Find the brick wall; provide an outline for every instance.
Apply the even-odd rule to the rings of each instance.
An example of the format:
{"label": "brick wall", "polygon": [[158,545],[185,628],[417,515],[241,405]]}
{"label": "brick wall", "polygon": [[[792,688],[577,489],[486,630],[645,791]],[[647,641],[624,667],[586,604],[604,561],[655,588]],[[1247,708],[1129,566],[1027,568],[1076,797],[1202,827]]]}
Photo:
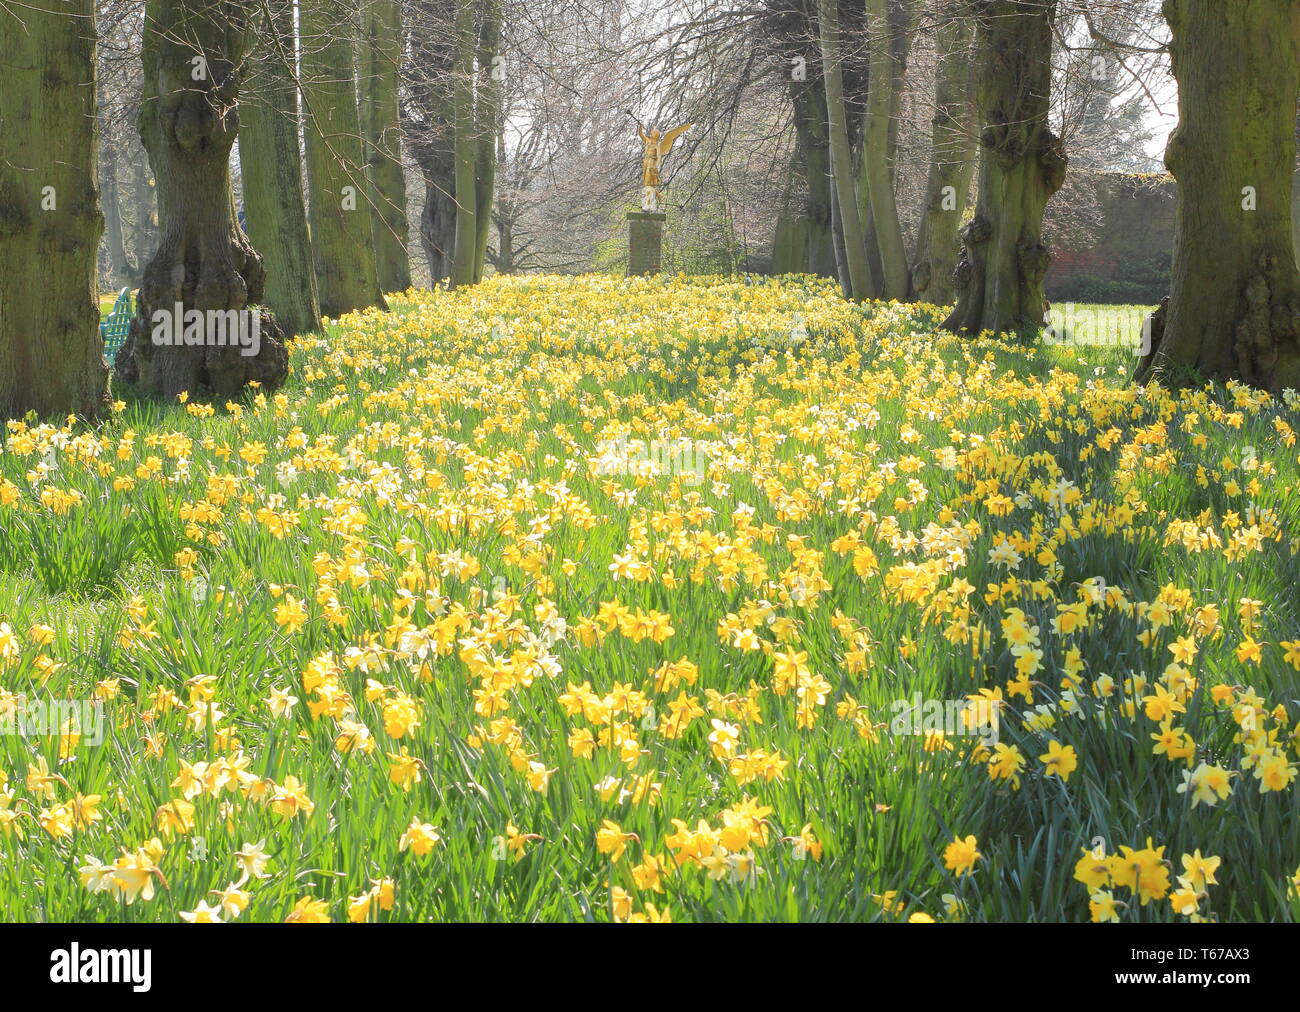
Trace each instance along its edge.
{"label": "brick wall", "polygon": [[1084,184],[1089,187],[1097,206],[1098,223],[1086,240],[1053,249],[1053,259],[1046,280],[1049,299],[1066,297],[1073,284],[1084,278],[1097,278],[1115,281],[1127,281],[1134,265],[1172,254],[1177,188],[1172,176],[1164,175],[1132,175],[1117,173],[1090,173]]}

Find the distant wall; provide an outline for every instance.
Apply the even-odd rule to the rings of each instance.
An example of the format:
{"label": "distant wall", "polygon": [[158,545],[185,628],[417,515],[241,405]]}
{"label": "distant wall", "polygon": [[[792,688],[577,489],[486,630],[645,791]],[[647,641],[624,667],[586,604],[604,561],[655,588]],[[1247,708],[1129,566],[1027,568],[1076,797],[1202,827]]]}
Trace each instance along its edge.
{"label": "distant wall", "polygon": [[1096,223],[1087,240],[1053,250],[1053,258],[1046,280],[1048,298],[1053,301],[1079,301],[1117,303],[1155,303],[1168,292],[1178,187],[1171,176],[1110,173],[1091,173],[1084,183],[1096,205]]}

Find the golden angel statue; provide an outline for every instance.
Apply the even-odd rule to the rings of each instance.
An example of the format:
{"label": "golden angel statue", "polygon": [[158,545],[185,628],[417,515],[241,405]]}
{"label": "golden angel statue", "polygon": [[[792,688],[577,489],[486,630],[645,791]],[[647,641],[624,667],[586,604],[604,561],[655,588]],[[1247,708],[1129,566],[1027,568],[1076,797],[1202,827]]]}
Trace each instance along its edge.
{"label": "golden angel statue", "polygon": [[694,124],[688,122],[661,135],[660,131],[653,129],[647,133],[638,121],[638,134],[644,145],[642,189],[642,209],[648,211],[658,210],[658,190],[661,181],[660,168],[664,159],[671,150],[677,138]]}

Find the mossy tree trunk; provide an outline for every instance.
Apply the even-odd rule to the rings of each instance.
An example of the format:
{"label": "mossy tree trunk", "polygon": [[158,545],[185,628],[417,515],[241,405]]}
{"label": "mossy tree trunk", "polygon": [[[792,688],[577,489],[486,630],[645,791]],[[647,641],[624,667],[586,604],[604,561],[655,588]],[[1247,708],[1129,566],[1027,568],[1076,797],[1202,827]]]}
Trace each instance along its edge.
{"label": "mossy tree trunk", "polygon": [[396,0],[364,0],[362,27],[361,107],[378,281],[383,292],[401,292],[410,287],[411,277],[407,245],[409,237],[406,210],[406,184],[401,157],[401,132],[398,109],[399,75],[402,31],[400,3]]}
{"label": "mossy tree trunk", "polygon": [[476,282],[474,267],[477,243],[477,163],[478,143],[475,110],[475,88],[474,73],[476,48],[475,11],[473,0],[456,0],[455,23],[456,55],[453,74],[455,140],[454,147],[456,216],[454,250],[451,277],[452,285],[468,285]]}
{"label": "mossy tree trunk", "polygon": [[981,124],[976,216],[961,232],[963,245],[955,278],[959,302],[945,323],[947,330],[974,335],[983,331],[1036,333],[1045,316],[1044,280],[1051,256],[1041,237],[1045,204],[1064,182],[1067,163],[1062,144],[1048,126],[1055,0],[982,0],[976,6],[980,19],[976,37],[977,109]]}
{"label": "mossy tree trunk", "polygon": [[103,222],[97,200],[97,127],[95,85],[96,10],[91,0],[48,0],[36,6],[0,7],[0,208],[0,420],[21,417],[31,410],[39,415],[74,414],[93,419],[103,416],[109,408],[108,375],[98,328],[96,258]]}
{"label": "mossy tree trunk", "polygon": [[790,89],[794,112],[796,139],[805,185],[806,201],[803,214],[807,239],[802,264],[797,270],[829,277],[837,277],[835,248],[832,227],[832,201],[827,103],[822,76],[818,71],[819,58],[808,59],[803,81],[791,80]]}
{"label": "mossy tree trunk", "polygon": [[[1300,263],[1300,158],[1295,163],[1292,178],[1292,227],[1293,247],[1295,251],[1298,263]],[[1296,122],[1296,135],[1297,147],[1300,148],[1300,114],[1298,112]]]}
{"label": "mossy tree trunk", "polygon": [[359,9],[354,0],[299,0],[299,21],[302,46],[300,74],[304,104],[304,128],[311,232],[321,312],[329,318],[372,306],[386,307],[378,280],[358,108],[354,54],[359,30]]}
{"label": "mossy tree trunk", "polygon": [[[229,312],[250,314],[245,325],[252,334],[252,313],[263,298],[265,276],[262,260],[235,222],[229,160],[238,129],[240,76],[247,49],[247,10],[244,4],[206,0],[151,0],[146,6],[142,52],[144,84],[138,127],[156,179],[161,234],[158,249],[146,267],[130,335],[117,356],[117,373],[147,393],[170,399],[183,392],[234,396],[251,380],[265,389],[276,389],[287,376],[287,351],[273,314],[256,308],[260,340],[255,356],[232,340]],[[181,331],[193,310],[204,315],[194,343],[159,344],[154,341],[159,312],[170,318],[173,330]]]}
{"label": "mossy tree trunk", "polygon": [[863,140],[862,173],[881,269],[882,283],[881,296],[887,299],[906,300],[910,290],[910,278],[902,230],[895,197],[891,137],[901,79],[895,72],[896,35],[886,0],[866,0],[870,63],[869,87]]}
{"label": "mossy tree trunk", "polygon": [[1295,159],[1295,107],[1300,88],[1300,5],[1289,0],[1165,0],[1164,13],[1172,33],[1172,67],[1179,86],[1179,122],[1166,147],[1165,162],[1179,184],[1171,290],[1161,338],[1138,371],[1139,380],[1163,375],[1173,382],[1234,379],[1274,391],[1300,387],[1300,279],[1292,234],[1292,178]]}
{"label": "mossy tree trunk", "polygon": [[874,298],[876,294],[867,265],[862,225],[859,215],[852,156],[847,129],[840,51],[838,7],[837,0],[820,0],[818,18],[824,88],[827,106],[828,136],[832,173],[837,199],[837,209],[843,244],[843,264],[847,282],[845,295],[854,300]]}
{"label": "mossy tree trunk", "polygon": [[255,48],[247,83],[247,99],[241,105],[239,143],[247,233],[255,248],[262,252],[266,275],[265,300],[288,335],[297,335],[318,329],[321,313],[306,212],[300,139],[301,120],[297,84],[294,78],[296,42],[292,0],[270,0],[271,23],[259,14],[256,18]]}
{"label": "mossy tree trunk", "polygon": [[931,139],[931,153],[924,208],[919,227],[912,281],[918,298],[937,305],[946,305],[954,301],[953,275],[958,259],[958,233],[968,198],[976,160],[977,139],[971,89],[971,44],[973,40],[973,23],[965,17],[953,17],[936,31],[937,56],[935,102]]}

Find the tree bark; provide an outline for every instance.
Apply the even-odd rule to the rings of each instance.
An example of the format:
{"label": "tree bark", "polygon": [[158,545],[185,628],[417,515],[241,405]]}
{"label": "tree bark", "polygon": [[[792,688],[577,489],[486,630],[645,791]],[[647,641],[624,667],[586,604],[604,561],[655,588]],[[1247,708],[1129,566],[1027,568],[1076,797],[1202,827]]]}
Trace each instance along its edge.
{"label": "tree bark", "polygon": [[882,283],[881,296],[886,299],[905,300],[909,294],[910,283],[905,246],[895,197],[890,144],[896,89],[901,82],[895,73],[895,45],[886,0],[867,0],[867,7],[870,61],[870,79],[863,145],[863,170],[875,240],[881,265]]}
{"label": "tree bark", "polygon": [[504,65],[499,63],[502,24],[500,0],[484,0],[479,49],[479,83],[476,107],[476,171],[475,190],[476,212],[476,239],[474,259],[474,281],[479,281],[483,278],[489,236],[492,225],[492,212],[496,170],[496,156],[502,104]]}
{"label": "tree bark", "polygon": [[919,228],[913,280],[916,295],[924,301],[938,305],[952,304],[956,295],[952,277],[958,260],[958,232],[967,202],[976,159],[976,136],[972,84],[970,45],[973,39],[973,24],[966,18],[954,17],[936,32],[938,55],[930,164],[924,208]]}
{"label": "tree bark", "polygon": [[832,227],[832,205],[830,159],[827,117],[827,105],[822,76],[812,72],[817,61],[809,61],[807,80],[791,83],[797,143],[805,182],[806,200],[804,215],[807,238],[804,263],[800,270],[828,277],[837,277],[835,248]]}
{"label": "tree bark", "polygon": [[826,95],[829,144],[839,221],[844,246],[843,253],[848,297],[857,301],[876,297],[867,266],[862,227],[859,215],[845,111],[843,86],[838,41],[838,19],[837,0],[821,0],[818,17],[824,87]]}
{"label": "tree bark", "polygon": [[456,0],[455,30],[456,58],[453,75],[455,137],[455,185],[454,194],[457,205],[453,264],[451,277],[453,285],[468,285],[476,282],[475,269],[478,229],[477,220],[477,129],[474,98],[474,67],[476,46],[473,0]]}
{"label": "tree bark", "polygon": [[157,248],[158,227],[156,185],[151,173],[147,153],[138,142],[138,130],[131,144],[133,150],[129,155],[133,168],[131,174],[131,205],[133,217],[129,234],[139,274]]}
{"label": "tree bark", "polygon": [[104,225],[97,201],[97,126],[95,88],[95,8],[91,0],[48,0],[40,5],[0,8],[0,23],[5,41],[0,51],[0,419],[19,418],[32,410],[39,415],[74,414],[93,420],[103,416],[109,408],[108,371],[99,334],[96,276],[97,245]]}
{"label": "tree bark", "polygon": [[248,83],[248,99],[241,107],[239,141],[247,233],[255,248],[263,253],[266,276],[265,300],[288,336],[317,330],[321,314],[306,213],[300,138],[301,121],[297,86],[293,72],[297,51],[292,0],[270,0],[271,24],[259,15],[256,47]]}
{"label": "tree bark", "polygon": [[370,193],[377,276],[383,292],[403,292],[412,285],[407,249],[406,183],[401,158],[401,134],[398,111],[399,68],[401,57],[401,16],[399,0],[364,0],[362,32],[362,119]]}
{"label": "tree bark", "polygon": [[[265,278],[262,260],[235,222],[228,156],[237,134],[240,73],[247,46],[246,8],[240,3],[199,0],[148,0],[142,49],[144,90],[138,125],[157,183],[161,235],[158,249],[145,270],[130,336],[117,355],[118,376],[147,393],[171,399],[183,392],[235,396],[250,381],[265,389],[276,389],[287,376],[287,353],[277,322],[270,312],[257,308],[259,343],[256,355],[231,340],[228,311],[249,314],[246,325],[251,336],[253,311],[262,300]],[[179,330],[193,310],[202,315],[195,343],[159,344],[154,340],[160,312]]]}
{"label": "tree bark", "polygon": [[[1300,263],[1300,158],[1295,163],[1292,178],[1292,229],[1293,245],[1298,263]],[[1298,113],[1296,121],[1296,138],[1298,147],[1300,147],[1300,113]]]}
{"label": "tree bark", "polygon": [[1295,106],[1300,87],[1300,5],[1287,0],[1165,0],[1164,13],[1172,33],[1172,67],[1179,86],[1179,125],[1169,139],[1164,161],[1179,183],[1171,293],[1162,339],[1138,371],[1139,380],[1161,375],[1175,383],[1234,379],[1273,391],[1300,387],[1300,278],[1292,235],[1292,176],[1296,155]]}
{"label": "tree bark", "polygon": [[122,202],[117,178],[118,148],[111,123],[103,117],[103,97],[102,89],[99,95],[100,116],[99,127],[99,172],[101,203],[105,221],[104,241],[108,251],[111,271],[115,288],[133,285],[137,278],[137,266],[130,261],[125,245],[125,235],[122,216]]}
{"label": "tree bark", "polygon": [[977,103],[982,122],[977,206],[973,221],[961,231],[963,246],[955,278],[959,302],[943,326],[955,332],[976,335],[983,331],[1034,333],[1043,325],[1046,307],[1043,285],[1051,255],[1042,240],[1042,220],[1047,201],[1063,185],[1067,163],[1062,144],[1048,126],[1051,79],[1052,26],[1056,0],[982,0],[978,5],[981,18],[977,34]]}
{"label": "tree bark", "polygon": [[412,110],[408,120],[408,141],[423,178],[426,196],[418,229],[433,286],[450,277],[454,248],[456,207],[454,196],[455,183],[454,116],[452,77],[457,51],[454,36],[454,25],[443,8],[432,0],[418,0],[416,20],[420,30],[412,30],[410,42],[413,54],[408,85]]}
{"label": "tree bark", "polygon": [[377,275],[357,99],[354,53],[359,15],[355,0],[299,0],[299,19],[302,50],[300,75],[305,106],[304,127],[311,231],[321,312],[331,318],[372,306],[386,308]]}

